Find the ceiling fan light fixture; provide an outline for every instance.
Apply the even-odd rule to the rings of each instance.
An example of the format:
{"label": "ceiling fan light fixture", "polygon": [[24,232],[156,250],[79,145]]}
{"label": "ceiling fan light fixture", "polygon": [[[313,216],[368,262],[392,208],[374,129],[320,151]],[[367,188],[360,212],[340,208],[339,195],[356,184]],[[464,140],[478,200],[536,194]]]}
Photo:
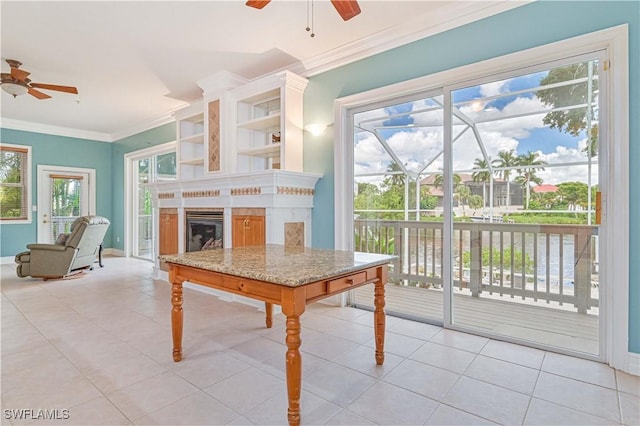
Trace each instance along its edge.
{"label": "ceiling fan light fixture", "polygon": [[28,93],[28,88],[24,85],[17,83],[10,82],[6,82],[1,84],[1,86],[4,91],[12,95],[14,98],[20,95],[23,95]]}

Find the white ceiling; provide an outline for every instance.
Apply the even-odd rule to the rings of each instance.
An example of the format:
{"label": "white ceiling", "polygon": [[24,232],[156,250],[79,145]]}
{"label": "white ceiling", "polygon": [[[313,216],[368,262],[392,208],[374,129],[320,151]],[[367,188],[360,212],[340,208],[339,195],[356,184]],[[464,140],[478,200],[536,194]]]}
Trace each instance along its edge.
{"label": "white ceiling", "polygon": [[308,76],[392,47],[523,4],[510,1],[382,1],[360,0],[361,14],[344,23],[328,0],[313,0],[315,38],[306,33],[308,1],[274,0],[262,10],[247,7],[242,0],[181,2],[177,1],[45,2],[4,1],[0,2],[2,72],[9,72],[7,58],[20,60],[33,82],[77,86],[79,95],[48,91],[52,99],[39,100],[27,94],[15,98],[1,90],[1,126],[26,130],[42,129],[48,132],[111,141],[167,121],[173,111],[199,98],[201,92],[196,82],[222,69],[250,79],[287,67]]}

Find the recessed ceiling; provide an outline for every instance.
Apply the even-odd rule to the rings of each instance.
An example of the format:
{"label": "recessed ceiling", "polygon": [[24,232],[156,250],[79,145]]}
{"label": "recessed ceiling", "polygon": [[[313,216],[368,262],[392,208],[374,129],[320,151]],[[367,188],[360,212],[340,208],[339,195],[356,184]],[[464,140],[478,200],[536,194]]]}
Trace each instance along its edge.
{"label": "recessed ceiling", "polygon": [[412,41],[430,28],[439,31],[447,28],[445,24],[470,15],[474,19],[523,4],[514,2],[410,1],[359,1],[363,13],[348,21],[343,21],[328,0],[313,0],[313,39],[306,30],[309,2],[275,0],[262,10],[253,9],[238,1],[178,1],[46,2],[1,1],[2,72],[10,72],[5,59],[19,59],[34,82],[78,87],[79,95],[47,91],[53,98],[42,101],[28,95],[14,97],[2,91],[1,117],[4,123],[20,123],[24,127],[52,126],[93,135],[95,139],[110,140],[129,134],[147,123],[161,122],[172,112],[199,98],[202,94],[196,82],[223,69],[250,79],[284,68],[291,68],[305,75],[321,70],[322,66],[337,59],[342,63],[357,59],[362,52],[375,51],[375,46]]}

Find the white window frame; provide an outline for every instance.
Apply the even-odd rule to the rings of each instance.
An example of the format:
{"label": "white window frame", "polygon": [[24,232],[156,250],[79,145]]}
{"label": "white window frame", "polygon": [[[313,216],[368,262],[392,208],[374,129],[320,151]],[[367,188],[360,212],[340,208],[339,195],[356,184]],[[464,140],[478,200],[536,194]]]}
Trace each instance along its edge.
{"label": "white window frame", "polygon": [[23,196],[26,197],[26,208],[27,218],[15,220],[9,219],[4,219],[0,218],[0,223],[4,226],[14,224],[28,224],[32,223],[32,211],[33,207],[32,194],[32,147],[28,145],[22,145],[2,143],[1,145],[8,148],[19,150],[27,149],[27,169],[24,175],[24,185],[25,191]]}
{"label": "white window frame", "polygon": [[608,141],[608,158],[599,161],[609,171],[602,208],[603,226],[608,227],[608,238],[605,244],[605,266],[600,280],[613,284],[601,296],[609,308],[604,315],[606,330],[606,339],[603,358],[612,367],[635,374],[640,374],[640,357],[628,351],[629,288],[629,102],[628,61],[628,24],[607,29],[510,54],[338,99],[334,102],[335,126],[334,168],[335,172],[335,249],[353,250],[353,130],[350,118],[353,111],[359,107],[413,93],[429,91],[501,74],[508,70],[513,71],[596,51],[605,51],[609,77],[608,91],[605,95],[608,106],[606,125],[601,128],[602,140]]}

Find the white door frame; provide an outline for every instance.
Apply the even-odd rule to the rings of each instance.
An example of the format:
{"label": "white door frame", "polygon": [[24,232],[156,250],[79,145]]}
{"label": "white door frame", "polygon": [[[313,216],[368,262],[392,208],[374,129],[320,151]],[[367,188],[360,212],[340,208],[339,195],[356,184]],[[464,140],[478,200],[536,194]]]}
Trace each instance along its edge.
{"label": "white door frame", "polygon": [[[135,228],[134,219],[137,210],[134,207],[135,202],[133,198],[135,195],[133,188],[134,183],[133,163],[138,160],[156,155],[168,153],[176,150],[176,142],[174,141],[135,151],[125,154],[124,158],[125,184],[124,217],[125,221],[123,241],[124,253],[124,257],[130,257],[132,251],[131,247],[132,237],[132,232]],[[154,239],[157,234],[157,225],[154,218],[153,231]],[[156,245],[154,241],[153,247],[155,251]]]}
{"label": "white door frame", "polygon": [[96,169],[49,165],[37,165],[37,166],[37,197],[38,201],[37,210],[37,241],[40,243],[52,243],[48,230],[48,226],[44,226],[45,217],[49,212],[48,206],[51,200],[49,181],[49,174],[53,173],[64,175],[81,175],[86,178],[87,188],[87,206],[88,210],[86,214],[91,215],[96,215]]}
{"label": "white door frame", "polygon": [[606,294],[601,294],[601,300],[608,309],[601,313],[601,330],[606,327],[603,355],[604,361],[613,367],[634,374],[640,374],[640,357],[628,351],[629,333],[629,234],[629,114],[628,47],[628,26],[626,24],[588,34],[445,71],[338,99],[334,103],[335,122],[334,173],[335,226],[334,245],[336,249],[353,250],[353,130],[348,118],[351,109],[378,101],[476,79],[481,75],[498,74],[506,70],[563,59],[570,52],[575,55],[602,50],[606,50],[609,63],[608,90],[606,94],[608,106],[606,124],[600,129],[602,141],[606,141],[608,158],[601,160],[601,166],[608,170],[606,197],[603,201],[602,228],[607,238],[603,245],[605,252],[601,261],[604,267],[599,280],[609,283]]}

